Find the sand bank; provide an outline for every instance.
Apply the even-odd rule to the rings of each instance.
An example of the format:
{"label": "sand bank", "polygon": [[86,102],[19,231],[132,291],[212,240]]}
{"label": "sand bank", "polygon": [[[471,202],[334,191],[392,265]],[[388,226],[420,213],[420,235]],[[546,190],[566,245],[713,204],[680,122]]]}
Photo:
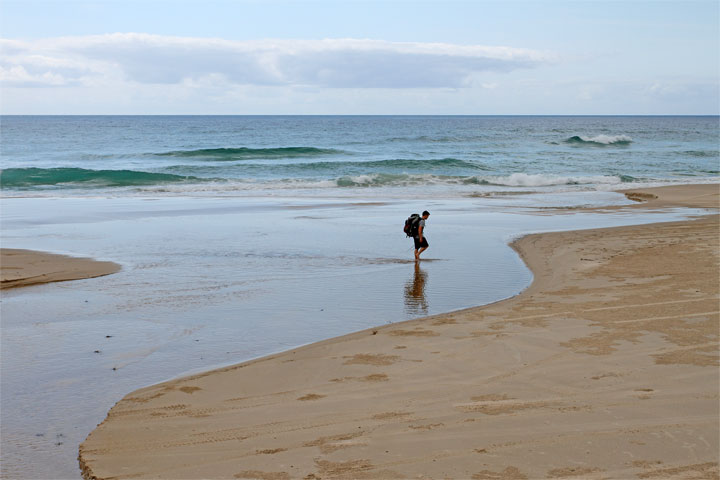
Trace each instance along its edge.
{"label": "sand bank", "polygon": [[0,253],[0,289],[26,286],[44,283],[91,278],[112,274],[120,270],[121,266],[115,263],[98,261],[88,258],[80,258],[29,250],[1,248]]}
{"label": "sand bank", "polygon": [[660,208],[677,206],[699,208],[714,208],[716,209],[720,207],[720,185],[716,184],[704,184],[700,185],[684,185],[660,187],[642,190],[634,189],[622,191],[629,199],[644,203],[646,207]]}
{"label": "sand bank", "polygon": [[[526,236],[513,244],[536,276],[531,286],[519,296],[492,305],[370,329],[268,357],[138,390],[122,399],[80,447],[80,462],[85,478],[245,478],[272,479],[307,478],[460,478],[464,479],[583,478],[718,478],[718,413],[719,231],[718,214],[690,221]],[[717,187],[684,188],[684,205],[717,207]],[[664,191],[635,192],[656,195],[661,203]]]}

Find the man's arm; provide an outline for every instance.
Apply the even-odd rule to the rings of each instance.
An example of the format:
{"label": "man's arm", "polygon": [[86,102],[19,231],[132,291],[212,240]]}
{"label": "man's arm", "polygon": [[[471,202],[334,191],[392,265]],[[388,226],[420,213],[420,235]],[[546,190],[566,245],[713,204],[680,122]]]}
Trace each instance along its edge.
{"label": "man's arm", "polygon": [[424,226],[420,225],[418,229],[418,236],[420,241],[424,240],[423,239],[423,234]]}

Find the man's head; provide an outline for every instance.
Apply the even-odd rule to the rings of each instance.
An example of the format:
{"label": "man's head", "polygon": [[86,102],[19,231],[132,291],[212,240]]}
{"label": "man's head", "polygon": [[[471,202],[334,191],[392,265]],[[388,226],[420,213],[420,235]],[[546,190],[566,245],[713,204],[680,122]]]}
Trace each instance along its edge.
{"label": "man's head", "polygon": [[427,219],[430,215],[430,213],[426,210],[427,211],[423,211],[422,216],[423,219]]}

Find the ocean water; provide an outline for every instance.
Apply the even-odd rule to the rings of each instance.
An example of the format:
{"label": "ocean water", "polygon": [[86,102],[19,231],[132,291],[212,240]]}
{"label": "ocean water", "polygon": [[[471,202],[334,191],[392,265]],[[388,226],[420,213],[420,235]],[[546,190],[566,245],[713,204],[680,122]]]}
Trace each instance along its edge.
{"label": "ocean water", "polygon": [[[3,478],[78,478],[77,447],[121,397],[137,388],[193,372],[235,363],[374,326],[493,302],[517,294],[529,285],[533,277],[507,243],[525,233],[622,225],[681,219],[704,212],[690,209],[601,213],[570,209],[559,215],[537,215],[538,208],[613,205],[631,203],[613,189],[649,185],[718,182],[718,117],[2,117],[0,141],[0,242],[3,247],[33,249],[115,261],[124,269],[106,277],[2,291],[0,307],[0,417]],[[432,213],[426,228],[431,247],[419,265],[412,261],[412,242],[400,231],[406,216],[427,209]]]}
{"label": "ocean water", "polygon": [[720,172],[719,117],[648,117],[312,116],[3,116],[0,157],[2,196],[161,195],[392,195],[405,198],[409,195],[455,195],[523,189],[542,191],[612,190],[626,185],[717,181]]}

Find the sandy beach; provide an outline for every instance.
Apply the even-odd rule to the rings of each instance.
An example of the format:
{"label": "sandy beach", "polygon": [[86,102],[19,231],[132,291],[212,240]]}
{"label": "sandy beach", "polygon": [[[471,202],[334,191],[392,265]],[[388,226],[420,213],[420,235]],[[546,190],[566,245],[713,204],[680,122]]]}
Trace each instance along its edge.
{"label": "sandy beach", "polygon": [[120,270],[121,266],[115,263],[99,261],[88,258],[80,258],[30,250],[3,248],[0,251],[0,289],[19,287],[54,282],[92,278],[111,274]]}
{"label": "sandy beach", "polygon": [[[535,275],[532,285],[518,296],[491,305],[369,329],[245,363],[160,384],[130,393],[113,407],[105,420],[80,447],[80,464],[85,478],[245,478],[249,479],[396,478],[530,479],[535,478],[718,478],[718,256],[720,252],[718,214],[688,221],[524,236],[512,244]],[[623,208],[718,207],[718,185],[665,187],[628,195],[645,203]]]}

